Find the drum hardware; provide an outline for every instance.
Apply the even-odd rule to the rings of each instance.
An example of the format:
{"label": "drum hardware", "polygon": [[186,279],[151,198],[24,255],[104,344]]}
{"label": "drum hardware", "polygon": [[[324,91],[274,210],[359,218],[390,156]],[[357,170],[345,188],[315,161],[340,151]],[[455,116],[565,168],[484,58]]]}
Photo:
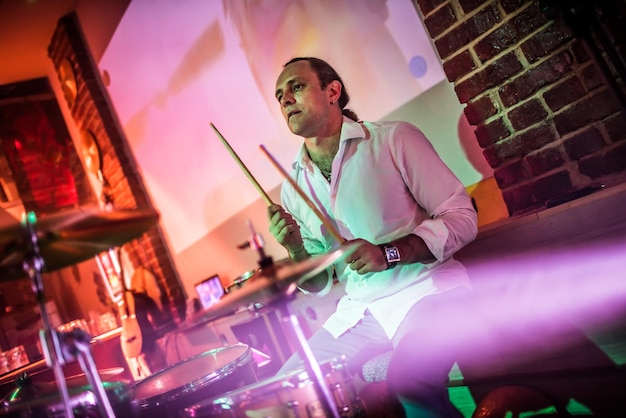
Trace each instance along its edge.
{"label": "drum hardware", "polygon": [[281,312],[281,317],[288,322],[287,329],[291,331],[295,341],[297,350],[300,356],[304,361],[305,365],[305,369],[316,384],[315,387],[321,402],[323,409],[327,415],[336,418],[340,418],[338,406],[336,401],[329,387],[326,382],[319,363],[315,358],[311,350],[298,318],[291,308],[289,301],[287,301],[278,305]]}
{"label": "drum hardware", "polygon": [[[295,343],[296,350],[304,361],[306,370],[315,383],[315,387],[321,402],[322,409],[327,415],[336,418],[340,418],[336,402],[323,376],[319,363],[315,358],[311,350],[299,320],[297,316],[291,307],[290,301],[294,296],[297,289],[297,285],[320,273],[341,257],[342,258],[356,249],[356,246],[345,246],[330,254],[333,261],[328,264],[321,263],[319,269],[311,269],[311,272],[300,277],[294,282],[295,286],[291,285],[284,288],[283,293],[284,297],[275,299],[268,302],[272,303],[276,303],[283,319],[287,324],[286,329],[292,333],[292,342]],[[256,247],[260,257],[259,266],[263,269],[264,265],[267,261],[261,244]],[[256,241],[257,233],[248,221],[252,235],[251,241]]]}
{"label": "drum hardware", "polygon": [[257,268],[256,269],[248,271],[239,276],[234,280],[233,280],[231,284],[226,287],[226,293],[230,293],[235,290],[241,288],[246,282],[257,274],[261,270]]}
{"label": "drum hardware", "polygon": [[102,417],[111,417],[115,416],[90,351],[90,337],[85,331],[77,329],[67,332],[57,331],[52,327],[44,296],[43,272],[65,267],[85,260],[100,252],[137,237],[159,220],[155,211],[113,211],[104,213],[86,210],[75,210],[49,216],[38,220],[33,211],[25,215],[22,222],[10,225],[0,232],[0,246],[2,258],[0,262],[0,274],[3,279],[21,278],[25,275],[29,278],[39,308],[42,321],[42,328],[40,335],[41,344],[47,366],[53,370],[65,417],[70,418],[74,417],[69,391],[62,368],[67,362],[76,359],[87,376],[97,401],[98,408]]}
{"label": "drum hardware", "polygon": [[2,401],[2,406],[7,407],[14,403],[21,402],[38,398],[50,393],[54,388],[54,384],[46,382],[34,382],[31,375],[26,372],[21,372],[15,379],[16,388],[7,394]]}
{"label": "drum hardware", "polygon": [[[275,376],[203,401],[197,404],[185,408],[183,416],[189,418],[194,417],[214,418],[257,417],[311,417],[328,416],[322,409],[312,380],[309,374],[301,368],[280,376]],[[349,372],[344,358],[321,361],[320,368],[337,406],[338,414],[342,417],[363,417],[366,409],[358,397],[355,385]]]}
{"label": "drum hardware", "polygon": [[[0,416],[7,418],[36,418],[65,417],[65,405],[59,401],[58,391],[54,384],[47,384],[51,388],[39,390],[35,396],[14,399],[0,408]],[[83,418],[93,418],[102,416],[97,404],[97,399],[91,386],[87,385],[73,386],[68,388],[70,403],[70,407],[76,417]],[[115,413],[114,417],[123,418],[136,418],[138,412],[132,409],[131,398],[132,393],[127,383],[118,381],[103,382],[104,389]]]}
{"label": "drum hardware", "polygon": [[290,260],[286,260],[275,262],[261,269],[240,288],[224,296],[212,306],[189,317],[182,329],[188,329],[222,317],[230,315],[242,307],[253,305],[258,306],[266,306],[295,292],[300,282],[305,281],[321,272],[353,251],[355,247],[351,245],[344,245],[339,249],[329,253],[297,262]]}
{"label": "drum hardware", "polygon": [[[343,259],[357,249],[358,244],[354,243],[344,244],[337,249],[326,254],[309,258],[305,260],[296,262],[291,260],[267,263],[272,258],[266,257],[261,245],[255,247],[260,257],[260,268],[257,274],[248,280],[245,285],[224,296],[212,306],[188,318],[183,329],[188,330],[225,316],[232,315],[239,307],[259,304],[263,307],[278,306],[286,319],[286,327],[292,334],[291,338],[294,346],[304,361],[306,370],[312,378],[324,413],[330,417],[339,418],[337,406],[332,394],[324,379],[319,364],[313,355],[303,330],[295,313],[290,307],[290,302],[300,284],[329,268],[336,262]],[[260,242],[256,236],[250,239],[257,244]],[[249,225],[253,235],[256,235],[253,228]]]}
{"label": "drum hardware", "polygon": [[[227,307],[247,305],[254,303],[261,303],[265,305],[278,307],[287,326],[285,327],[291,334],[291,340],[297,351],[304,362],[306,370],[313,381],[325,416],[339,418],[339,412],[334,398],[325,380],[320,367],[311,350],[298,318],[291,306],[290,301],[294,296],[299,284],[320,273],[337,261],[342,260],[357,248],[357,244],[347,244],[334,251],[321,256],[313,257],[299,262],[287,261],[261,266],[260,275],[249,280],[244,287],[224,297],[216,304],[222,306],[214,310],[221,313]],[[256,248],[263,262],[265,255],[261,248]],[[252,234],[256,234],[251,227]]]}

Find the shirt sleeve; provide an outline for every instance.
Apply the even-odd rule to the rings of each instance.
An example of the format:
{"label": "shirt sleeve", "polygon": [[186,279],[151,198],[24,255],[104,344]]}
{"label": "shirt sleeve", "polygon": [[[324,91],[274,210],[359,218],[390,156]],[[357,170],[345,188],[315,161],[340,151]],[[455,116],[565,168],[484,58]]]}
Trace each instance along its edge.
{"label": "shirt sleeve", "polygon": [[419,129],[408,123],[398,123],[391,136],[393,157],[401,173],[408,188],[419,206],[426,211],[429,216],[414,229],[413,233],[421,237],[438,261],[444,261],[476,237],[477,233],[477,214],[473,207],[471,199],[461,182],[441,159],[432,145]]}
{"label": "shirt sleeve", "polygon": [[[325,244],[312,235],[306,223],[294,209],[296,206],[292,201],[295,192],[292,186],[287,183],[284,183],[281,189],[281,201],[284,208],[286,210],[290,213],[299,226],[305,250],[312,256],[321,255],[329,251]],[[311,292],[298,287],[302,293],[319,296],[323,296],[329,293],[332,287],[333,268],[326,269],[327,277],[327,281],[324,288],[317,292]]]}

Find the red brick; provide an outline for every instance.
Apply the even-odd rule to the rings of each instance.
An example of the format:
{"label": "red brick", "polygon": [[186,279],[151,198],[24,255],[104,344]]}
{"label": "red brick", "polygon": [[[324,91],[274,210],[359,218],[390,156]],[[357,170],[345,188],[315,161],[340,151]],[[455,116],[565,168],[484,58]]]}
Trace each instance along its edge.
{"label": "red brick", "polygon": [[443,68],[448,80],[451,82],[455,82],[458,78],[467,74],[474,70],[476,66],[471,55],[467,49],[463,51],[447,61],[443,64]]}
{"label": "red brick", "polygon": [[430,13],[441,4],[448,0],[416,0],[416,2],[420,10],[424,16],[428,15]]}
{"label": "red brick", "polygon": [[587,92],[587,91],[577,76],[572,76],[565,79],[560,83],[550,87],[544,92],[543,97],[550,110],[557,111],[567,105],[583,97]]}
{"label": "red brick", "polygon": [[491,4],[470,18],[460,24],[434,43],[442,59],[446,59],[455,52],[466,46],[480,35],[489,30],[501,21],[501,17],[499,12],[495,5]]}
{"label": "red brick", "polygon": [[524,74],[503,85],[499,90],[500,97],[504,105],[508,107],[530,96],[541,88],[554,82],[572,70],[573,62],[572,57],[567,53],[560,53],[544,62],[536,67],[529,70]]}
{"label": "red brick", "polygon": [[554,23],[543,30],[535,34],[529,39],[520,45],[520,48],[529,62],[533,63],[572,39],[572,34],[565,28],[561,25]]}
{"label": "red brick", "polygon": [[498,27],[492,32],[479,41],[474,47],[476,53],[481,62],[487,61],[506,50],[517,42],[519,34],[518,28],[508,22],[506,22]]}
{"label": "red brick", "polygon": [[608,118],[604,123],[606,131],[609,137],[612,142],[617,142],[626,139],[626,113],[620,112]]}
{"label": "red brick", "polygon": [[496,56],[517,43],[521,39],[530,34],[547,21],[537,11],[535,7],[527,7],[526,9],[497,28],[477,43],[475,47],[476,52],[481,61],[486,61]]}
{"label": "red brick", "polygon": [[432,39],[435,38],[455,24],[457,20],[455,13],[449,3],[424,19],[424,25]]}
{"label": "red brick", "polygon": [[550,147],[548,148],[541,149],[536,152],[530,154],[525,158],[528,165],[533,176],[537,176],[556,168],[564,164],[565,160],[562,155],[559,147]]}
{"label": "red brick", "polygon": [[501,164],[505,161],[512,158],[519,158],[524,156],[532,150],[538,149],[554,141],[555,136],[550,127],[545,125],[527,131],[522,134],[513,135],[505,141],[494,144],[484,150],[490,149],[490,156],[497,165],[492,165],[493,168]]}
{"label": "red brick", "polygon": [[549,115],[540,101],[536,99],[532,99],[512,110],[507,113],[511,126],[516,130],[522,130],[543,120]]}
{"label": "red brick", "polygon": [[515,215],[538,209],[544,208],[548,200],[560,197],[574,190],[570,178],[569,174],[566,169],[535,180],[533,182],[522,185],[503,192],[503,197],[510,212]]}
{"label": "red brick", "polygon": [[508,137],[511,133],[505,124],[503,119],[499,118],[486,124],[477,126],[475,132],[479,145],[484,148],[501,140]]}
{"label": "red brick", "polygon": [[591,64],[584,67],[581,71],[581,77],[585,86],[589,90],[593,90],[601,86],[604,82],[603,78],[601,74],[601,70],[597,68],[596,64]]}
{"label": "red brick", "polygon": [[485,120],[489,117],[495,115],[498,111],[497,107],[493,102],[489,95],[486,95],[478,99],[469,101],[464,109],[464,112],[470,124],[476,125]]}
{"label": "red brick", "polygon": [[455,88],[457,95],[461,103],[465,103],[474,97],[485,91],[498,85],[520,71],[522,67],[514,53],[511,52],[500,58],[491,64],[485,67],[469,79],[457,85]]}
{"label": "red brick", "polygon": [[487,0],[459,0],[459,4],[461,7],[464,13],[467,14],[471,12],[477,8],[487,2],[485,1]]}
{"label": "red brick", "polygon": [[518,216],[524,213],[540,209],[542,206],[532,197],[532,184],[526,184],[502,191],[502,196],[505,203],[511,216]]}
{"label": "red brick", "polygon": [[563,143],[564,148],[568,156],[573,160],[577,160],[598,150],[604,147],[606,144],[600,132],[595,127],[591,127],[571,137],[564,140]]}
{"label": "red brick", "polygon": [[576,62],[580,63],[584,63],[590,60],[590,57],[586,47],[583,41],[579,39],[575,38],[571,44],[568,49],[574,58]]}
{"label": "red brick", "polygon": [[589,98],[585,99],[562,111],[554,116],[553,121],[560,135],[564,136],[568,133],[572,132],[592,123],[600,120],[610,115],[619,111],[620,107],[612,94],[606,90],[600,92]]}
{"label": "red brick", "polygon": [[626,171],[626,143],[622,142],[610,148],[605,149],[598,153],[580,159],[578,166],[581,173],[593,179]]}
{"label": "red brick", "polygon": [[543,202],[566,195],[575,189],[571,181],[570,175],[567,170],[562,170],[539,178],[534,182],[533,193],[535,195],[538,202]]}
{"label": "red brick", "polygon": [[504,11],[508,14],[510,14],[514,12],[524,5],[528,4],[528,0],[500,0],[500,4]]}
{"label": "red brick", "polygon": [[494,177],[499,187],[503,189],[520,182],[529,177],[529,170],[523,159],[518,159],[504,166],[497,168],[494,172]]}

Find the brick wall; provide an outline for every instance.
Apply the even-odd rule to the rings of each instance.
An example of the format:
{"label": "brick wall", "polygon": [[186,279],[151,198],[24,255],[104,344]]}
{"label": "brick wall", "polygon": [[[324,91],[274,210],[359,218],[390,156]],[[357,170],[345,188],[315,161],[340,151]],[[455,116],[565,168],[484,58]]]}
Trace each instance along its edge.
{"label": "brick wall", "polygon": [[[103,190],[108,194],[115,209],[153,209],[151,202],[127,141],[116,117],[96,66],[90,54],[76,17],[73,13],[60,19],[56,30],[48,48],[48,53],[61,78],[63,60],[68,60],[71,64],[76,80],[76,98],[66,96],[72,116],[82,134],[88,133],[93,136],[102,156],[102,175],[105,186]],[[138,238],[127,244],[129,257],[135,267],[141,265],[152,271],[166,296],[165,301],[173,317],[183,319],[186,306],[182,287],[161,230],[159,226],[155,226]],[[84,169],[79,177],[84,181],[85,175]]]}
{"label": "brick wall", "polygon": [[[10,170],[14,185],[25,211],[32,211],[38,214],[47,214],[89,203],[93,198],[93,194],[87,184],[75,181],[74,175],[83,169],[75,149],[47,77],[2,86],[0,97],[0,148]],[[3,189],[3,200],[7,201],[7,195]],[[3,184],[0,189],[7,185]]]}
{"label": "brick wall", "polygon": [[[605,0],[594,7],[595,2],[589,0],[564,2],[574,13],[567,15],[559,6],[561,1],[479,0],[414,0],[442,61],[447,78],[453,85],[470,123],[476,127],[476,137],[493,172],[511,216],[543,209],[557,201],[566,200],[601,185],[611,186],[626,181],[626,119],[623,81],[617,63],[624,62],[624,41],[625,5],[621,0]],[[621,61],[610,60],[598,34],[606,34]],[[606,61],[609,73],[602,71]],[[601,31],[594,30],[597,24]]]}

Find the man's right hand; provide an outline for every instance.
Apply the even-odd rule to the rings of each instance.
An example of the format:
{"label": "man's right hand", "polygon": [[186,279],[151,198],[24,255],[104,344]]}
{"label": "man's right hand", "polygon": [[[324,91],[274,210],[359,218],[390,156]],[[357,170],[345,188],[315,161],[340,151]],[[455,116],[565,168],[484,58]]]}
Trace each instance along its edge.
{"label": "man's right hand", "polygon": [[279,244],[286,248],[290,254],[305,254],[303,242],[299,226],[292,216],[279,205],[273,204],[268,207],[269,225],[269,230]]}

